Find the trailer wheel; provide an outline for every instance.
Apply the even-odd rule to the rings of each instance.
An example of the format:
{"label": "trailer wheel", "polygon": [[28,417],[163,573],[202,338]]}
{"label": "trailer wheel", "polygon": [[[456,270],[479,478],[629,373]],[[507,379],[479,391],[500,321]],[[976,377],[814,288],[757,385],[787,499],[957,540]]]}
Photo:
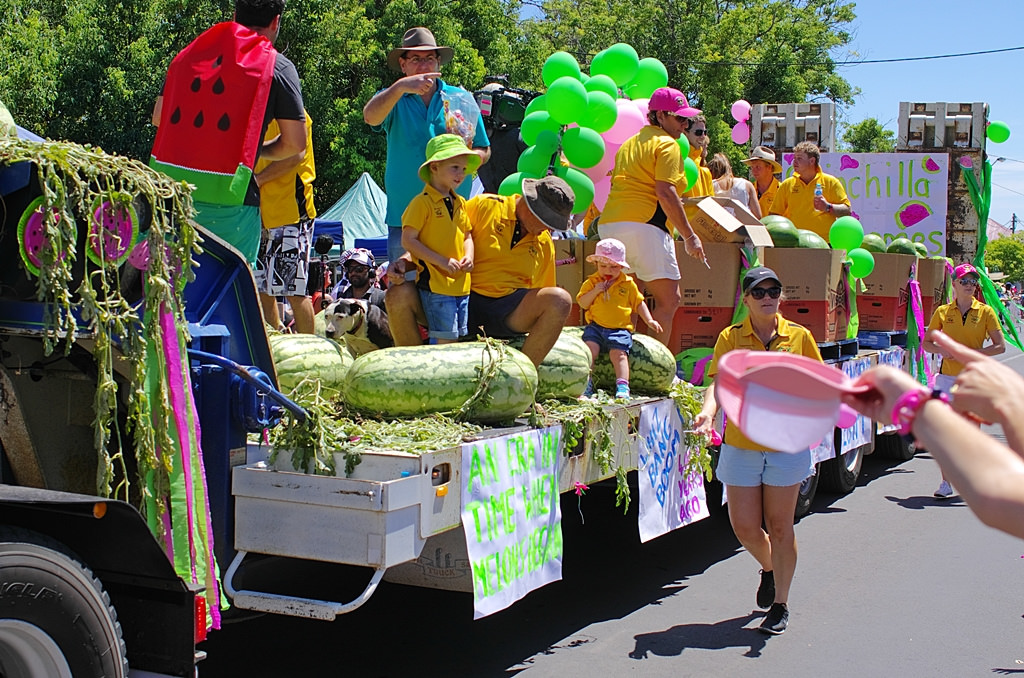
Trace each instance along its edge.
{"label": "trailer wheel", "polygon": [[0,529],[0,676],[75,676],[125,678],[128,673],[125,645],[115,611],[106,592],[90,570],[58,543],[41,535],[18,529]]}
{"label": "trailer wheel", "polygon": [[863,446],[861,446],[819,464],[820,484],[823,489],[840,494],[848,494],[854,490],[860,473],[863,461]]}
{"label": "trailer wheel", "polygon": [[801,483],[795,511],[795,519],[801,518],[809,513],[819,484],[820,476],[820,469],[816,467],[815,472]]}
{"label": "trailer wheel", "polygon": [[903,461],[907,461],[911,459],[915,456],[916,450],[913,444],[907,442],[903,437],[896,433],[881,434],[876,438],[877,444],[876,450],[881,457]]}

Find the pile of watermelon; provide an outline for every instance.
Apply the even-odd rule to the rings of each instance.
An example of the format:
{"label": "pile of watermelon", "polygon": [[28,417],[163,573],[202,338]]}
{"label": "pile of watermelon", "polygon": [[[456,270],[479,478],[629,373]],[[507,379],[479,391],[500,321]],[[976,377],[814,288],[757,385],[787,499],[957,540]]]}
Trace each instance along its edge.
{"label": "pile of watermelon", "polygon": [[805,229],[798,229],[789,218],[779,215],[767,215],[761,220],[772,238],[775,247],[788,248],[829,249],[829,243],[815,232]]}

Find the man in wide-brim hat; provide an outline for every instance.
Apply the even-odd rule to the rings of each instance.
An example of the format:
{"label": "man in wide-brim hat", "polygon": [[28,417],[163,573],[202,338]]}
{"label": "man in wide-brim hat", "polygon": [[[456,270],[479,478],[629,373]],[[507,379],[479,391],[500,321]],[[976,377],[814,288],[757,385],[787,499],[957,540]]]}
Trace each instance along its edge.
{"label": "man in wide-brim hat", "polygon": [[[388,197],[385,221],[389,228],[388,257],[392,263],[404,252],[401,246],[402,214],[409,203],[423,187],[416,170],[424,160],[427,142],[433,137],[446,132],[444,100],[456,94],[464,95],[466,91],[443,82],[439,68],[452,60],[453,52],[450,47],[438,45],[432,31],[423,27],[414,27],[405,32],[400,46],[388,52],[387,62],[390,68],[402,74],[392,85],[376,93],[364,106],[364,121],[387,134],[387,151],[384,189]],[[478,114],[472,148],[485,163],[490,157],[490,144],[481,118]],[[472,179],[468,176],[457,192],[465,198],[469,198]]]}
{"label": "man in wide-brim hat", "polygon": [[782,166],[776,159],[774,152],[770,149],[763,146],[757,146],[752,150],[749,158],[740,161],[748,166],[757,189],[758,201],[763,215],[768,215],[780,184],[775,175],[782,173]]}

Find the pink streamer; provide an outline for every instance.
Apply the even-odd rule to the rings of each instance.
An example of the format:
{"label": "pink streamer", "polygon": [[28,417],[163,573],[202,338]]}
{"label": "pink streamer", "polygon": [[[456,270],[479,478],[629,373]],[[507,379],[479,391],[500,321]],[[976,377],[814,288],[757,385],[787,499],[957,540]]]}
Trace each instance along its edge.
{"label": "pink streamer", "polygon": [[909,280],[910,292],[910,302],[913,315],[917,326],[918,344],[915,350],[914,361],[920,360],[923,364],[928,385],[934,383],[928,361],[924,357],[923,343],[926,327],[924,321],[921,291],[919,282],[915,279]]}

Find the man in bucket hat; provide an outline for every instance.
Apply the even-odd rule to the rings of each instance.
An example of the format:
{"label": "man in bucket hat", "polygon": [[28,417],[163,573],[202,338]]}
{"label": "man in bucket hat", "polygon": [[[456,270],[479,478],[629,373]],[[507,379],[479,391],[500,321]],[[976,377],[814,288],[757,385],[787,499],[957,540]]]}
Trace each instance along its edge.
{"label": "man in bucket hat", "polygon": [[[424,158],[427,142],[436,135],[446,131],[444,101],[462,93],[472,99],[472,95],[443,81],[439,69],[451,60],[453,53],[450,47],[437,45],[434,35],[427,28],[415,27],[405,32],[400,46],[390,51],[387,60],[389,68],[402,74],[392,85],[376,93],[364,106],[364,120],[376,129],[384,131],[387,136],[387,151],[384,188],[388,198],[385,221],[388,226],[388,257],[393,263],[401,254],[402,215],[409,203],[419,192],[422,183],[417,176],[417,171]],[[472,146],[483,164],[490,158],[490,143],[485,132],[482,117],[477,115]],[[457,192],[465,198],[469,198],[472,179],[468,176]]]}
{"label": "man in bucket hat", "polygon": [[[482,193],[466,202],[466,212],[472,224],[472,236],[475,254],[471,280],[468,329],[471,335],[478,332],[491,337],[505,338],[528,335],[521,349],[536,365],[540,364],[559,336],[571,307],[570,294],[555,284],[555,253],[550,231],[567,231],[575,197],[567,182],[553,175],[540,179],[524,179],[521,195],[503,196]],[[416,325],[426,323],[415,285],[405,283],[404,276],[391,271],[386,299],[391,328],[396,346],[422,343]]]}
{"label": "man in bucket hat", "polygon": [[741,161],[748,166],[751,175],[754,179],[762,215],[768,215],[780,184],[775,175],[782,172],[781,164],[777,162],[774,152],[770,149],[763,146],[757,146],[752,150],[749,158]]}

